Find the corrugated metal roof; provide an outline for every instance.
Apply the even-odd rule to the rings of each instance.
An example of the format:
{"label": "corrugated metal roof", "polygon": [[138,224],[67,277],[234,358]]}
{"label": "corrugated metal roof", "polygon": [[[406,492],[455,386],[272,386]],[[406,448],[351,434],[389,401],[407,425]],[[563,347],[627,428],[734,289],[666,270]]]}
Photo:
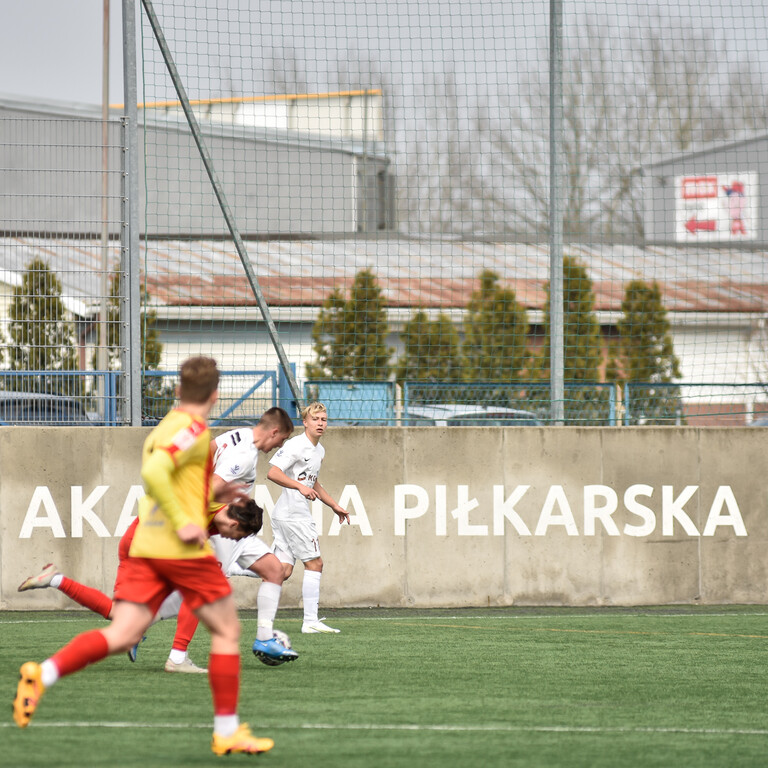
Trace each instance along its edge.
{"label": "corrugated metal roof", "polygon": [[[275,306],[319,306],[334,288],[348,289],[359,271],[368,268],[375,273],[389,307],[464,308],[483,268],[495,271],[505,285],[514,289],[518,300],[529,309],[541,309],[546,302],[545,286],[549,278],[549,253],[546,244],[485,242],[443,239],[388,238],[384,239],[286,240],[247,241],[246,248],[267,302]],[[597,311],[619,311],[626,283],[635,279],[659,282],[668,312],[768,312],[768,251],[694,247],[566,244],[564,251],[584,264],[593,283]],[[160,306],[250,306],[256,304],[233,243],[210,240],[152,240],[142,244],[141,263],[153,302]],[[64,295],[93,306],[101,292],[101,246],[97,240],[60,240],[49,238],[0,237],[0,271],[22,273],[33,258],[43,258],[61,279]],[[119,247],[113,242],[108,252],[113,269],[119,260]]]}

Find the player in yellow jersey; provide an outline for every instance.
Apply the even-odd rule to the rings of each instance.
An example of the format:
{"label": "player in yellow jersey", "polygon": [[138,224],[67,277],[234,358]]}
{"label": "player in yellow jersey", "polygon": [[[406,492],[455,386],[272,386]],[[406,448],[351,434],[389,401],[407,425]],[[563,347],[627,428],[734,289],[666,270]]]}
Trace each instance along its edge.
{"label": "player in yellow jersey", "polygon": [[[266,752],[273,747],[272,739],[254,738],[246,724],[240,724],[237,712],[240,668],[239,641],[240,627],[229,583],[213,554],[207,535],[211,469],[210,436],[205,420],[217,399],[219,374],[214,359],[193,356],[180,367],[179,403],[152,431],[144,443],[141,472],[146,492],[139,505],[139,520],[128,556],[120,565],[115,588],[115,604],[111,623],[104,629],[84,632],[42,663],[28,662],[22,665],[13,710],[15,723],[23,728],[28,725],[44,692],[56,681],[110,655],[126,651],[141,639],[163,600],[176,588],[212,634],[208,671],[214,706],[213,750],[215,754]],[[226,484],[221,487],[218,500],[226,503],[244,500],[240,484]]]}

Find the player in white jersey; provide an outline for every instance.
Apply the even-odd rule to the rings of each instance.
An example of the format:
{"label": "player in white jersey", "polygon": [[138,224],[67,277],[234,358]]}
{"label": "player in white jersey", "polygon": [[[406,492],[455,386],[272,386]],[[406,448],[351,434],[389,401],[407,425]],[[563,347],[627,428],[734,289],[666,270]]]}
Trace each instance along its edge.
{"label": "player in white jersey", "polygon": [[271,459],[267,478],[284,488],[274,508],[271,519],[274,536],[273,551],[283,564],[285,580],[292,574],[296,560],[301,560],[304,565],[302,592],[304,611],[302,633],[336,633],[340,631],[326,625],[318,616],[320,585],[323,563],[320,553],[317,530],[311,514],[309,502],[318,499],[331,508],[341,521],[349,523],[349,515],[328,493],[317,480],[325,452],[319,442],[327,427],[327,412],[324,404],[315,402],[301,410],[305,433],[289,439]]}

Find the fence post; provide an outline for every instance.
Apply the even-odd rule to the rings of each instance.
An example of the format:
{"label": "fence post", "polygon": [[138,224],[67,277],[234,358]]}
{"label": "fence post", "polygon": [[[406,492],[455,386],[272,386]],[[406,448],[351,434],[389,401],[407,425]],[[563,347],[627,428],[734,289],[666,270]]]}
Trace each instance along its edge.
{"label": "fence post", "polygon": [[563,187],[562,156],[563,123],[562,84],[563,71],[562,54],[562,0],[550,0],[550,48],[549,52],[550,82],[550,121],[549,134],[550,156],[550,238],[550,345],[551,417],[554,424],[564,424],[564,362],[563,259]]}
{"label": "fence post", "polygon": [[123,385],[120,395],[127,406],[128,413],[123,412],[122,419],[133,426],[142,426],[142,388],[141,307],[139,217],[137,75],[136,52],[136,8],[134,0],[122,0],[123,48],[123,75],[125,126],[124,146],[126,158],[124,165],[126,180],[124,195],[123,231],[121,241],[121,350]]}

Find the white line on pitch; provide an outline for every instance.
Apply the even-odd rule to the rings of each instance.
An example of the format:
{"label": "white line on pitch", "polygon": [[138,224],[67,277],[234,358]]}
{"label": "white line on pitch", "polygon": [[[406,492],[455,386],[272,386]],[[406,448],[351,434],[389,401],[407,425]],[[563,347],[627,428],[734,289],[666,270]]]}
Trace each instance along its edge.
{"label": "white line on pitch", "polygon": [[[469,726],[440,724],[427,725],[411,724],[338,724],[306,723],[298,725],[274,724],[260,724],[259,729],[308,730],[376,731],[447,732],[538,733],[591,734],[670,734],[716,736],[768,736],[768,729],[726,729],[708,728],[639,726],[633,727],[544,725],[540,726],[522,726],[502,724]],[[194,728],[207,729],[211,728],[211,723],[155,723],[117,722],[78,722],[39,722],[31,724],[30,728],[123,728],[169,730]],[[0,728],[15,727],[12,723],[0,722]]]}
{"label": "white line on pitch", "polygon": [[[427,616],[422,615],[389,617],[383,616],[366,617],[362,616],[347,617],[341,616],[336,620],[345,622],[368,621],[383,621],[387,622],[410,621],[471,620],[475,621],[486,620],[504,620],[511,621],[553,619],[557,620],[607,618],[666,618],[670,619],[683,618],[734,618],[767,617],[768,613],[763,612],[697,613],[654,613],[648,612],[626,613],[618,613],[613,616],[608,612],[601,613],[573,614],[492,615],[462,616],[455,615]],[[82,616],[70,618],[47,618],[42,616],[34,619],[0,620],[0,625],[47,623],[77,623],[95,618],[90,614],[84,612]],[[280,617],[280,623],[301,622],[302,618]],[[240,615],[241,622],[257,622],[257,617],[247,617]]]}

